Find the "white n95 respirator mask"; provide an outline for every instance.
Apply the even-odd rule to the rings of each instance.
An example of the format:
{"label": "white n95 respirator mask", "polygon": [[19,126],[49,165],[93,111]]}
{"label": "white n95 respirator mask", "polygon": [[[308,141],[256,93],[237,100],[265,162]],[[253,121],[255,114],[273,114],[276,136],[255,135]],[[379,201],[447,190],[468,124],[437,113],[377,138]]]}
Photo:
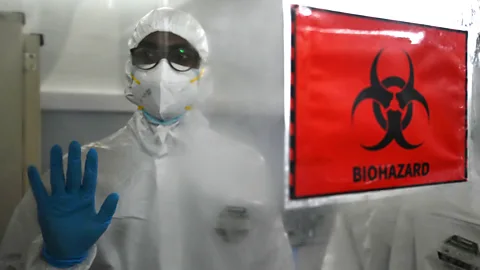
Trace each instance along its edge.
{"label": "white n95 respirator mask", "polygon": [[125,90],[125,94],[127,99],[140,107],[150,115],[160,120],[169,120],[180,116],[190,109],[197,99],[199,87],[199,81],[202,75],[200,69],[191,69],[184,72],[176,71],[171,67],[166,59],[162,59],[155,68],[147,70],[140,69],[132,65],[131,59],[126,62],[126,72],[127,86]]}

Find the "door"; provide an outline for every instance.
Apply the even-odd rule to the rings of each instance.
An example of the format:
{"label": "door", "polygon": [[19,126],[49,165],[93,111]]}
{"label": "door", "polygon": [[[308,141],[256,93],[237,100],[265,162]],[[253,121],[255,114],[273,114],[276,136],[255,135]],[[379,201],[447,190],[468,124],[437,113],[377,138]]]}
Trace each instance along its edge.
{"label": "door", "polygon": [[3,233],[16,206],[21,199],[26,188],[26,177],[25,172],[27,164],[39,165],[40,149],[40,114],[38,63],[38,53],[41,37],[37,35],[24,35],[22,31],[25,20],[23,13],[9,12],[0,12],[0,115],[0,238],[3,238]]}

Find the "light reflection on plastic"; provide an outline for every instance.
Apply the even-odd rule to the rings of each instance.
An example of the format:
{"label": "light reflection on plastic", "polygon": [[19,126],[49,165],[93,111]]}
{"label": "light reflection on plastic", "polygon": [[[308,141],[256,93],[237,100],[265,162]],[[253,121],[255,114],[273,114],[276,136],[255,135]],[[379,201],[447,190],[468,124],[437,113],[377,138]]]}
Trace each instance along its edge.
{"label": "light reflection on plastic", "polygon": [[169,4],[169,0],[161,0],[158,6],[159,7],[167,7],[171,6]]}
{"label": "light reflection on plastic", "polygon": [[406,38],[410,40],[411,44],[419,44],[424,38],[424,33],[420,32],[414,33],[416,32],[393,31],[387,31],[389,30],[381,31],[365,31],[361,30],[341,29],[320,29],[312,27],[308,27],[304,30],[311,31],[315,31],[323,33],[345,34],[350,35],[371,35],[386,36],[390,36],[400,38]]}
{"label": "light reflection on plastic", "polygon": [[311,9],[307,7],[301,6],[299,8],[299,13],[304,16],[310,16],[312,13]]}

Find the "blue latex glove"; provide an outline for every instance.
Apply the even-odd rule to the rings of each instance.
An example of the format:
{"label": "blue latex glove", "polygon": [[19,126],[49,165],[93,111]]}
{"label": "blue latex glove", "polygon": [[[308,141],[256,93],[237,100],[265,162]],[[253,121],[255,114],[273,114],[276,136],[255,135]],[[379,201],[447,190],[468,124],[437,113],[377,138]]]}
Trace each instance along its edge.
{"label": "blue latex glove", "polygon": [[71,142],[69,149],[67,174],[65,179],[63,168],[62,149],[57,145],[51,149],[50,158],[50,168],[51,196],[47,193],[37,169],[29,166],[28,174],[33,194],[37,203],[38,215],[38,220],[44,240],[43,257],[49,264],[58,268],[68,268],[80,263],[87,258],[89,249],[93,246],[108,227],[114,214],[119,198],[118,194],[114,193],[109,195],[97,215],[95,208],[95,195],[97,176],[97,167],[98,161],[97,152],[93,149],[88,152],[85,164],[84,175],[82,183],[81,156],[81,145],[77,142]]}

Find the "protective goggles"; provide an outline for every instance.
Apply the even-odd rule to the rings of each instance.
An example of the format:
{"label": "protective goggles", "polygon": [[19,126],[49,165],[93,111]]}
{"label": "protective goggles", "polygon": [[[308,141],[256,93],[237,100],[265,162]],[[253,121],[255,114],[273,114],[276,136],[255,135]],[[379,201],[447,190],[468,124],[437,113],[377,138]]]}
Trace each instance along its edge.
{"label": "protective goggles", "polygon": [[191,47],[183,45],[173,45],[162,48],[158,48],[138,47],[130,50],[133,65],[142,70],[149,70],[156,67],[162,59],[167,59],[168,62],[172,69],[181,72],[185,72],[193,68],[196,69],[200,68],[201,59],[197,51]]}

